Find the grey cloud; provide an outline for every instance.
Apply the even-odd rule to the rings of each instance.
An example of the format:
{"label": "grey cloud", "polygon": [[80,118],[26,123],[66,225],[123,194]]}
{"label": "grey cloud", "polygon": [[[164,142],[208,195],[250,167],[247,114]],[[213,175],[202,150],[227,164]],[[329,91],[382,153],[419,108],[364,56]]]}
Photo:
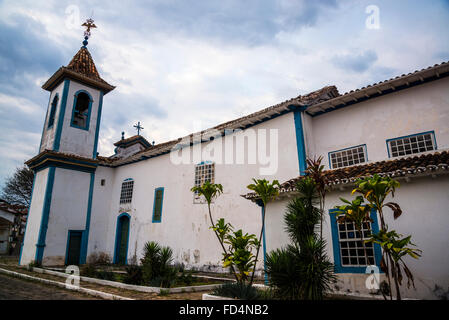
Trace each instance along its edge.
{"label": "grey cloud", "polygon": [[352,71],[359,73],[363,72],[367,70],[377,61],[378,57],[376,52],[372,50],[366,50],[361,53],[355,54],[348,54],[336,55],[330,60],[334,65],[339,68]]}

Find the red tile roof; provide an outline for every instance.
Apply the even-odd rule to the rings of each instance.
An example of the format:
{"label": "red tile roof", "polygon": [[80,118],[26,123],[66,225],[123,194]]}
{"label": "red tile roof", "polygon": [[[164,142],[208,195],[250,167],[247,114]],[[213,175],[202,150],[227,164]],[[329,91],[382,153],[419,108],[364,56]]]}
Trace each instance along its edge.
{"label": "red tile roof", "polygon": [[[352,184],[359,178],[371,177],[375,174],[382,176],[388,176],[394,178],[424,174],[449,173],[449,151],[443,151],[441,152],[427,153],[425,154],[400,158],[391,160],[383,161],[348,167],[324,171],[327,186],[331,187],[338,185]],[[296,182],[305,176],[299,176],[281,184],[280,193],[296,192]],[[256,193],[248,193],[242,197],[253,200],[257,199]]]}
{"label": "red tile roof", "polygon": [[114,89],[115,87],[109,84],[104,80],[102,79],[88,50],[86,47],[81,47],[66,67],[62,67],[53,74],[42,87],[44,90],[51,90],[63,80],[64,76],[67,76],[104,90],[105,94]]}

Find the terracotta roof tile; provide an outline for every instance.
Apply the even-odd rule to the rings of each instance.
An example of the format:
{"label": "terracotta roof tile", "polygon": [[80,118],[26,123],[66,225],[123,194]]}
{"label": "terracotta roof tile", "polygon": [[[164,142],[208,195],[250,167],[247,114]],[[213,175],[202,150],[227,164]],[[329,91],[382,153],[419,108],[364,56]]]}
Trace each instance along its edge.
{"label": "terracotta roof tile", "polygon": [[[395,178],[413,175],[440,172],[445,173],[449,173],[449,151],[443,151],[441,152],[436,152],[384,161],[382,161],[360,165],[324,171],[327,187],[354,183],[358,178],[370,177],[376,174],[383,176],[387,176]],[[305,176],[299,176],[281,184],[280,193],[296,192],[296,183]],[[256,193],[249,193],[242,196],[247,199],[257,199]]]}

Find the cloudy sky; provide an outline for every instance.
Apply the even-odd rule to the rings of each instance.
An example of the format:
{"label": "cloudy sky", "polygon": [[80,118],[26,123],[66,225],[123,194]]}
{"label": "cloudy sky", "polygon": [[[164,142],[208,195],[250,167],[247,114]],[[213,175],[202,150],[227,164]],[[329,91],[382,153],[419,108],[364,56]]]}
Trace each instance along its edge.
{"label": "cloudy sky", "polygon": [[15,168],[37,153],[48,101],[48,93],[40,87],[60,66],[67,65],[80,46],[83,39],[82,22],[91,15],[99,29],[93,30],[88,47],[103,78],[118,88],[105,96],[99,146],[100,155],[110,155],[113,151],[112,143],[118,140],[122,130],[129,136],[135,134],[133,124],[140,120],[144,127],[143,136],[158,143],[187,134],[199,128],[207,128],[328,85],[336,85],[341,93],[438,63],[449,60],[449,0],[414,1],[338,0],[309,1],[301,0],[184,0],[119,1],[0,0],[0,162],[0,187]]}

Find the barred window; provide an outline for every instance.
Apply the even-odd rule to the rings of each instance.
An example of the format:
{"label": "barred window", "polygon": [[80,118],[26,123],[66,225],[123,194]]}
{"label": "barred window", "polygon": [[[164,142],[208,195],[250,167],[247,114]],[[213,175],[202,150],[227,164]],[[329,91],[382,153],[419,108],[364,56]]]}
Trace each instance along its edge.
{"label": "barred window", "polygon": [[332,169],[336,169],[338,168],[350,166],[363,163],[367,161],[366,150],[366,145],[361,145],[363,146],[358,146],[338,151],[331,152],[329,153],[330,157],[330,164]]}
{"label": "barred window", "polygon": [[[199,164],[195,166],[195,186],[201,186],[207,181],[211,182],[209,183],[214,183],[215,168],[215,164],[213,162],[207,161],[209,162],[202,162]],[[195,191],[194,198],[194,203],[204,203],[205,200],[204,197],[200,197]]]}
{"label": "barred window", "polygon": [[407,137],[392,139],[387,141],[389,152],[391,157],[395,157],[402,156],[424,152],[429,151],[436,150],[435,138],[433,131],[428,133],[419,134],[412,136]]}
{"label": "barred window", "polygon": [[126,178],[122,184],[120,199],[120,204],[122,204],[131,203],[132,199],[133,192],[134,180],[130,178],[127,179]]}
{"label": "barred window", "polygon": [[[342,223],[338,223],[338,234],[340,246],[341,260],[341,266],[346,267],[350,266],[353,267],[372,265],[376,264],[375,263],[373,243],[365,243],[366,249],[366,254],[369,263],[367,264],[363,245],[360,232],[358,232],[352,222],[344,222]],[[371,222],[365,222],[362,227],[363,239],[366,240],[371,234]]]}

